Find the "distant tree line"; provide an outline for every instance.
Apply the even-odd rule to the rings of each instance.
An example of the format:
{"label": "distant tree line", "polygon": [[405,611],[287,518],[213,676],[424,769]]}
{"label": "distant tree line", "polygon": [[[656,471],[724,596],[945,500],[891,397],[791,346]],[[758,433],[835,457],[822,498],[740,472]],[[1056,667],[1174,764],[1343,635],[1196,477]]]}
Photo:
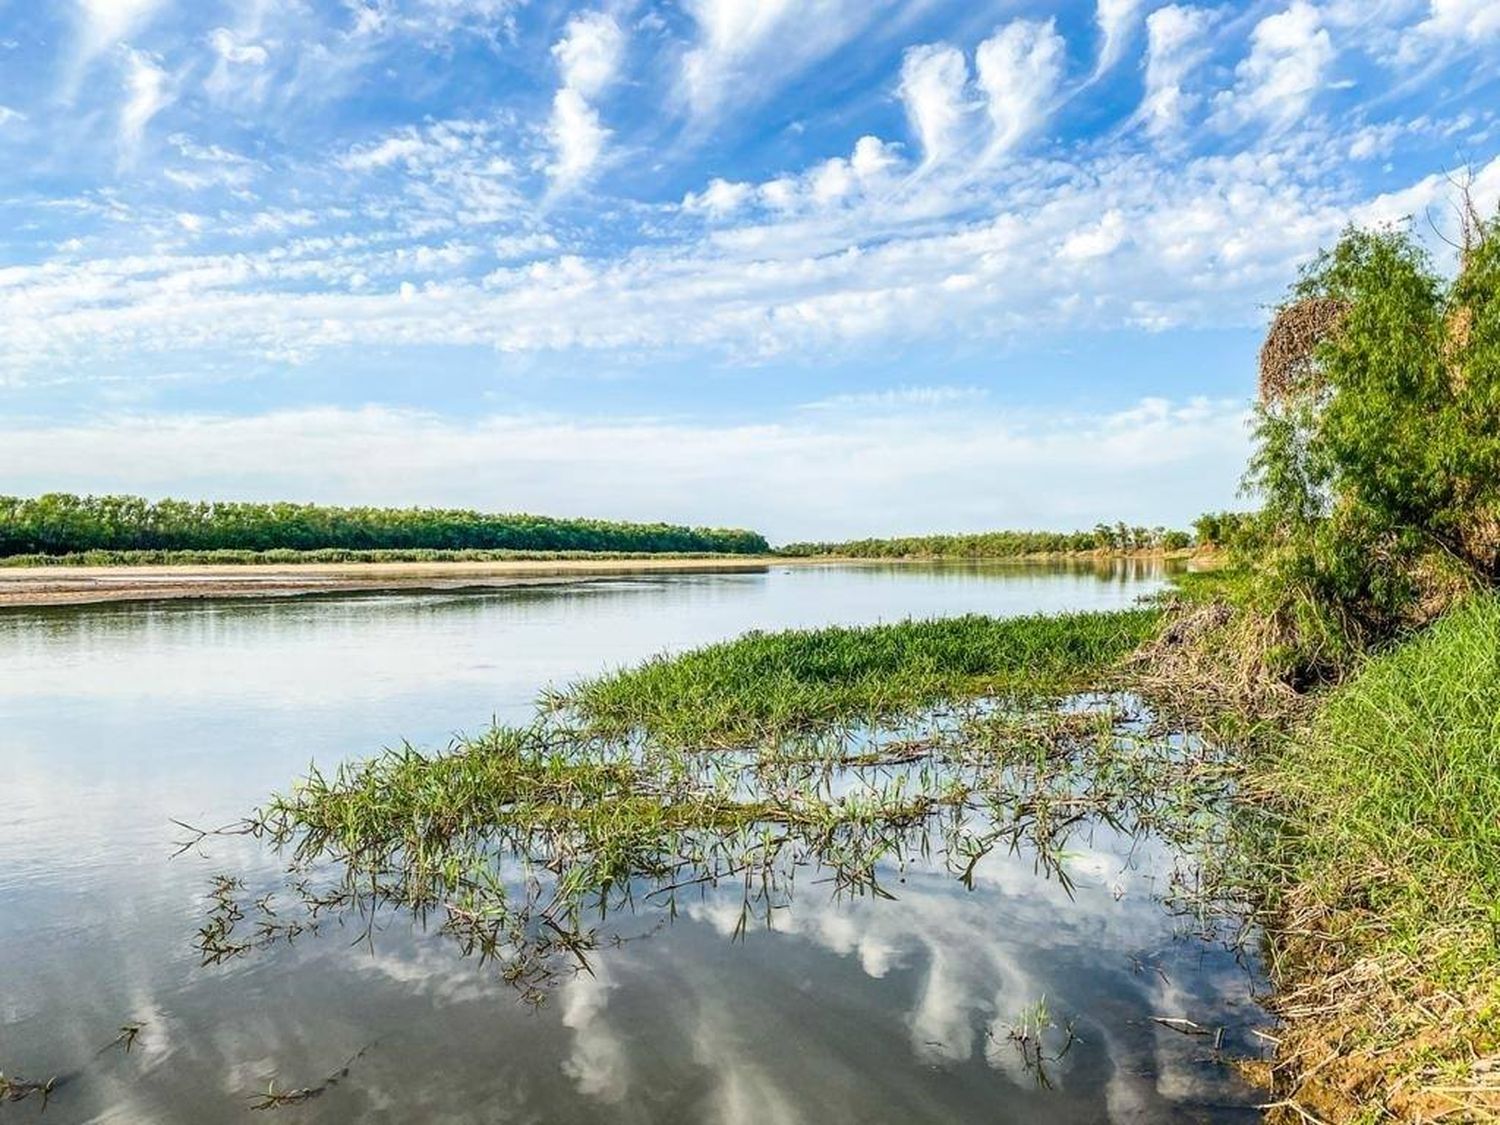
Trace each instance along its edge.
{"label": "distant tree line", "polygon": [[1188,532],[1160,527],[1129,526],[1122,522],[1114,524],[1099,523],[1094,529],[1069,532],[1033,531],[1004,531],[959,535],[948,535],[789,544],[778,551],[791,556],[834,555],[856,557],[1001,558],[1041,554],[1177,550],[1193,546],[1194,539]]}
{"label": "distant tree line", "polygon": [[170,499],[155,501],[124,495],[91,496],[53,493],[34,498],[0,497],[0,555],[57,555],[91,551],[442,550],[469,550],[760,553],[770,550],[764,537],[751,531],[485,513],[460,509],[344,507],[289,503],[196,502]]}

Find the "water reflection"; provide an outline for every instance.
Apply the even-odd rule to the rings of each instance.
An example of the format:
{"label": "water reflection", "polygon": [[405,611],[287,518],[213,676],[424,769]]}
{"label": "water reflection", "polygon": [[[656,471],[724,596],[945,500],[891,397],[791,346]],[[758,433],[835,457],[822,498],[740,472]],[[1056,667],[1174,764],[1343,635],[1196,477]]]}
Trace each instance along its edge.
{"label": "water reflection", "polygon": [[[774,957],[801,959],[817,948],[856,961],[869,981],[907,977],[916,991],[899,1012],[911,1066],[946,1072],[984,1064],[1012,1090],[1074,1091],[1112,1106],[1188,1107],[1247,1098],[1218,1049],[1247,1050],[1250,1013],[1227,1008],[1247,1001],[1250,976],[1221,951],[1193,940],[1192,953],[1217,965],[1208,991],[1182,987],[1177,961],[1160,947],[1166,919],[1157,901],[1211,808],[1225,800],[1233,775],[1222,755],[1183,736],[1158,729],[1124,697],[1079,700],[1049,714],[1018,716],[986,708],[931,716],[898,731],[809,740],[693,762],[646,746],[602,748],[567,731],[505,731],[457,757],[426,759],[407,754],[309,786],[245,826],[293,855],[288,895],[223,880],[201,944],[214,963],[305,936],[334,916],[353,915],[371,947],[391,914],[431,923],[537,1004],[562,980],[561,1020],[575,1037],[563,1070],[588,1098],[619,1103],[632,1087],[629,1026],[614,1031],[610,1013],[620,948],[648,939],[679,944],[661,924],[681,915],[733,942],[775,934]],[[1180,1043],[1163,1045],[1151,1019],[1164,1001],[1188,1005],[1195,1022],[1216,1030],[1213,1053],[1195,1058]],[[753,1059],[732,1065],[719,1116],[730,1121],[762,1072]],[[753,1002],[758,967],[740,969],[723,1002],[731,1011]],[[694,1030],[693,1042],[730,1042],[736,1022],[713,1018]],[[411,796],[446,793],[417,814]],[[638,798],[650,803],[650,819],[635,821]],[[1132,1080],[1151,1074],[1155,1096]]]}
{"label": "water reflection", "polygon": [[[1149,1012],[1241,1027],[1253,1017],[1247,976],[1231,955],[1182,935],[1151,898],[1169,853],[1119,854],[1107,830],[1074,845],[1075,901],[1001,848],[978,865],[972,893],[939,868],[888,869],[893,900],[835,898],[826,885],[798,878],[795,898],[731,942],[735,896],[683,894],[676,923],[657,933],[653,916],[608,928],[636,940],[598,950],[592,975],[574,975],[537,1011],[516,1003],[513,988],[409,919],[386,914],[373,947],[353,947],[358,921],[331,922],[322,935],[204,970],[191,943],[209,876],[230,869],[258,887],[276,883],[282,866],[250,839],[217,839],[206,859],[191,853],[169,863],[174,816],[211,826],[229,822],[317,762],[325,768],[404,738],[438,747],[454,732],[527,716],[539,687],[751,629],[963,613],[1099,608],[1125,605],[1160,582],[1154,571],[882,566],[660,579],[489,594],[89,607],[0,613],[0,762],[6,809],[0,825],[0,1070],[33,1078],[73,1074],[49,1104],[45,1120],[135,1122],[264,1121],[250,1106],[272,1080],[283,1091],[316,1085],[363,1049],[346,1082],[275,1115],[298,1121],[549,1121],[1220,1120],[1252,1095],[1226,1088],[1203,1043],[1140,1020]],[[1081,1039],[1044,1092],[990,1038],[1043,995],[1057,1019],[1078,1018]],[[98,1053],[130,1019],[145,1025],[133,1050]],[[29,1120],[35,1100],[0,1107],[0,1115]]]}

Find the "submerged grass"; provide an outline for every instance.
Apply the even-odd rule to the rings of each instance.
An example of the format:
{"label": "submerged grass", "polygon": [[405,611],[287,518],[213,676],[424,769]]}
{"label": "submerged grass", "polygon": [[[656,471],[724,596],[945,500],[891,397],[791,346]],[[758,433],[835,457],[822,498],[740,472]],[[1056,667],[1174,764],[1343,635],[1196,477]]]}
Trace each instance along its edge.
{"label": "submerged grass", "polygon": [[315,773],[232,830],[261,837],[291,859],[285,886],[251,888],[229,875],[216,881],[198,943],[206,963],[216,963],[356,917],[372,940],[379,915],[394,910],[429,919],[467,953],[499,964],[503,977],[537,1002],[558,973],[587,968],[607,916],[638,904],[671,916],[681,894],[715,886],[741,889],[740,930],[788,904],[800,869],[812,868],[840,894],[885,896],[881,871],[900,870],[916,856],[932,857],[968,885],[980,861],[996,850],[1025,852],[1039,871],[1071,887],[1065,860],[1070,839],[1098,824],[1175,839],[1196,839],[1208,809],[1225,801],[1234,772],[1214,751],[1148,728],[1128,696],[1092,696],[1019,713],[983,703],[931,712],[877,731],[832,731],[736,750],[691,751],[638,738],[621,741],[543,722],[527,728],[502,727],[433,755],[405,747],[325,776]]}
{"label": "submerged grass", "polygon": [[1155,609],[1039,616],[1000,619],[976,616],[872,626],[752,634],[681,655],[660,657],[637,667],[578,684],[548,700],[555,709],[572,714],[592,730],[611,737],[643,732],[659,742],[680,746],[725,746],[775,739],[819,726],[853,722],[873,723],[948,701],[977,697],[1050,699],[1099,685],[1111,668],[1154,632],[1161,616]]}
{"label": "submerged grass", "polygon": [[1252,771],[1260,802],[1250,810],[1246,853],[1266,903],[1278,994],[1273,1003],[1286,1022],[1276,1078],[1287,1103],[1327,1121],[1500,1119],[1500,598],[1473,598],[1406,643],[1370,660]]}
{"label": "submerged grass", "polygon": [[682,893],[736,886],[742,895],[740,927],[765,920],[788,902],[800,870],[811,868],[838,893],[884,895],[882,875],[928,856],[967,884],[981,860],[996,850],[1024,852],[1041,872],[1070,886],[1066,861],[1069,840],[1097,825],[1195,842],[1220,823],[1236,771],[1220,751],[1153,726],[1132,696],[1115,690],[1122,656],[1155,626],[1155,611],[996,620],[977,618],[746,637],[584,684],[557,698],[527,727],[498,727],[433,754],[404,747],[306,779],[230,830],[258,836],[291,859],[284,884],[252,887],[229,875],[216,881],[198,944],[206,962],[218,962],[356,918],[371,938],[381,914],[395,909],[432,922],[465,952],[499,964],[503,977],[538,1002],[557,973],[586,968],[607,916],[639,904],[670,918]]}

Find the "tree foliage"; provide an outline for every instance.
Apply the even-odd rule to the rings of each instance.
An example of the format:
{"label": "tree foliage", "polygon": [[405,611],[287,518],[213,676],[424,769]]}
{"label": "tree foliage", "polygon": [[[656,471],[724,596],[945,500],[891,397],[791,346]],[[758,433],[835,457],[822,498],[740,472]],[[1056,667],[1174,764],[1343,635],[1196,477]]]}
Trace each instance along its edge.
{"label": "tree foliage", "polygon": [[912,558],[1002,558],[1041,554],[1104,552],[1187,548],[1192,538],[1185,532],[1158,527],[1133,527],[1121,522],[1114,524],[1099,523],[1093,530],[1068,532],[1044,531],[998,531],[982,533],[788,544],[779,553],[796,556],[824,555],[869,558],[899,557]]}
{"label": "tree foliage", "polygon": [[482,550],[765,553],[769,548],[764,536],[748,531],[482,513],[463,509],[335,507],[287,503],[194,502],[169,499],[153,502],[134,496],[79,496],[53,492],[36,498],[0,497],[0,556],[29,554],[54,555],[88,551],[349,550]]}
{"label": "tree foliage", "polygon": [[1449,591],[1500,582],[1500,219],[1473,226],[1454,278],[1444,279],[1410,229],[1349,230],[1303,272],[1285,307],[1308,301],[1335,303],[1342,311],[1337,326],[1311,352],[1314,375],[1286,394],[1263,399],[1257,411],[1256,449],[1246,484],[1265,501],[1261,521],[1271,548],[1264,564],[1265,588],[1277,601],[1291,644],[1288,672],[1316,678],[1337,670],[1351,656],[1424,619]]}

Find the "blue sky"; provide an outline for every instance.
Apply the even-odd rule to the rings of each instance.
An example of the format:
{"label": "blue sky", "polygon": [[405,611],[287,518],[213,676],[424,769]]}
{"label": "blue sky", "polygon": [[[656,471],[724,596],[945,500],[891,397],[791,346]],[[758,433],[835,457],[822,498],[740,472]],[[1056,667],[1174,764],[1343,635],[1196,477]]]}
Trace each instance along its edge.
{"label": "blue sky", "polygon": [[1094,523],[1098,519],[1172,523],[1235,501],[1259,330],[1298,266],[1348,224],[1413,220],[1443,254],[1455,173],[1470,168],[1483,207],[1500,198],[1500,6],[1489,0],[1275,0],[1269,3],[1039,3],[942,0],[690,0],[571,4],[534,0],[0,0],[0,492],[78,490],[475,506],[756,526],[778,538]]}

